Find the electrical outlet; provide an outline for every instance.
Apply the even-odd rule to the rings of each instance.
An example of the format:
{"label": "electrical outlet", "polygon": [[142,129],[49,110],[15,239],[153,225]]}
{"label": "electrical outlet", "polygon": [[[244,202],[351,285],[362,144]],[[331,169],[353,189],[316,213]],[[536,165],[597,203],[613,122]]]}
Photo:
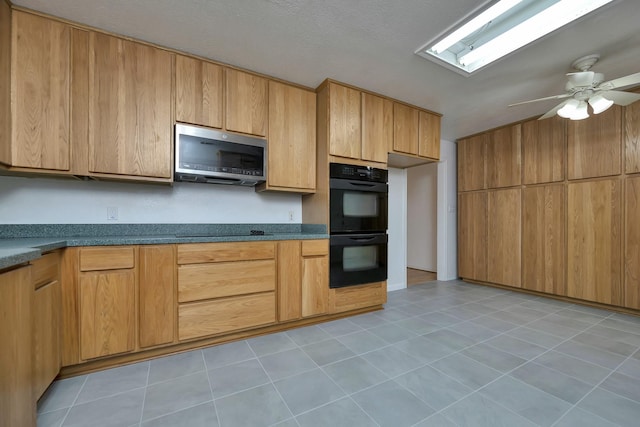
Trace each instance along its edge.
{"label": "electrical outlet", "polygon": [[118,207],[107,207],[107,220],[112,221],[117,221],[118,219]]}
{"label": "electrical outlet", "polygon": [[294,221],[294,212],[295,211],[291,210],[289,212],[289,221],[292,222]]}

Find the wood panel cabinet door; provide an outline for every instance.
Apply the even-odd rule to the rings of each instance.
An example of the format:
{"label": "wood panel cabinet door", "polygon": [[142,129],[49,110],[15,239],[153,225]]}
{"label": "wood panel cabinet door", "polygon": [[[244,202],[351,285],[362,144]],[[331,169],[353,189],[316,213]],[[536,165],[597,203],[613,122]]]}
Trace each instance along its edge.
{"label": "wood panel cabinet door", "polygon": [[21,167],[58,170],[69,170],[70,166],[70,99],[69,95],[70,81],[70,59],[71,31],[68,25],[45,18],[18,11],[13,11],[13,67],[12,74],[14,78],[12,94],[12,131],[13,151],[11,165]]}
{"label": "wood panel cabinet door", "polygon": [[487,138],[486,134],[481,134],[476,136],[463,139],[457,141],[457,175],[458,191],[465,191],[478,190],[486,188],[485,180],[486,154],[486,146]]}
{"label": "wood panel cabinet door", "polygon": [[593,115],[586,120],[568,121],[568,180],[616,175],[621,174],[621,150],[622,138],[621,133],[622,107],[614,105],[606,111],[597,115]]}
{"label": "wood panel cabinet door", "polygon": [[302,315],[301,297],[301,241],[282,241],[278,243],[277,265],[278,275],[277,279],[278,299],[278,321],[282,322],[286,321],[299,319]]}
{"label": "wood panel cabinet door", "polygon": [[483,281],[487,280],[487,192],[475,192],[473,193],[462,193],[458,195],[458,267],[460,278]]}
{"label": "wood panel cabinet door", "polygon": [[176,321],[175,282],[175,272],[176,266],[174,245],[144,245],[139,247],[139,343],[142,348],[163,344],[171,343],[174,339]]}
{"label": "wood panel cabinet door", "polygon": [[305,240],[301,242],[302,268],[302,290],[301,294],[302,304],[302,316],[305,317],[328,313],[329,307],[329,240]]}
{"label": "wood panel cabinet door", "polygon": [[393,137],[393,102],[387,99],[378,96],[362,92],[362,136],[361,159],[371,161],[382,163],[386,163],[389,149],[392,145]]}
{"label": "wood panel cabinet door", "polygon": [[277,187],[284,189],[297,190],[310,192],[315,190],[316,181],[316,97],[315,93],[278,82],[269,81],[269,127],[267,181],[268,188]]}
{"label": "wood panel cabinet door", "polygon": [[624,306],[629,308],[640,309],[640,221],[638,221],[638,212],[640,212],[640,177],[626,178],[625,205],[625,222],[624,265]]}
{"label": "wood panel cabinet door", "polygon": [[515,186],[521,184],[521,126],[519,124],[501,128],[488,133],[486,153],[486,178],[487,188],[497,188]]}
{"label": "wood panel cabinet door", "polygon": [[532,184],[563,181],[565,176],[564,170],[566,147],[566,119],[555,117],[543,120],[532,120],[522,124],[523,180],[523,184]]}
{"label": "wood panel cabinet door", "polygon": [[361,159],[361,96],[360,91],[329,82],[329,103],[328,107],[329,115],[328,125],[329,153],[331,155],[356,159]]}
{"label": "wood panel cabinet door", "polygon": [[419,149],[419,110],[400,103],[394,103],[394,124],[393,151],[415,155],[418,155]]}
{"label": "wood panel cabinet door", "polygon": [[89,41],[89,172],[109,174],[171,179],[172,173],[172,147],[171,143],[172,117],[171,113],[172,95],[172,54],[166,51],[138,43],[91,31]]}
{"label": "wood panel cabinet door", "polygon": [[36,426],[36,401],[33,396],[33,342],[32,333],[33,287],[31,281],[31,267],[24,267],[0,274],[0,341],[2,348],[0,355],[0,426]]}
{"label": "wood panel cabinet door", "polygon": [[574,298],[614,305],[622,305],[621,266],[621,207],[621,182],[616,179],[574,183],[568,184],[567,265],[567,295]]}
{"label": "wood panel cabinet door", "polygon": [[440,142],[441,128],[440,123],[441,119],[440,116],[421,111],[419,113],[419,144],[418,155],[420,156],[438,160],[440,156]]}
{"label": "wood panel cabinet door", "polygon": [[521,189],[496,190],[488,192],[488,227],[487,250],[488,255],[487,264],[487,281],[515,287],[521,287]]}
{"label": "wood panel cabinet door", "polygon": [[267,136],[268,88],[267,79],[251,74],[237,70],[226,68],[225,73],[226,112],[225,119],[227,130],[260,136]]}
{"label": "wood panel cabinet door", "polygon": [[636,102],[625,107],[624,119],[625,133],[625,172],[629,174],[640,172],[640,102]]}
{"label": "wood panel cabinet door", "polygon": [[176,121],[189,123],[216,128],[222,128],[223,122],[223,68],[215,64],[181,55],[176,55],[175,78],[176,87],[175,102]]}
{"label": "wood panel cabinet door", "polygon": [[131,351],[135,346],[135,269],[123,270],[101,271],[82,273],[79,281],[80,321],[80,357],[84,360]]}
{"label": "wood panel cabinet door", "polygon": [[523,219],[522,252],[523,288],[556,295],[566,295],[565,263],[565,215],[566,209],[564,184],[523,188]]}
{"label": "wood panel cabinet door", "polygon": [[61,366],[61,330],[60,326],[61,320],[61,287],[60,282],[56,280],[36,289],[34,296],[34,333],[34,391],[36,399],[40,397],[58,374]]}

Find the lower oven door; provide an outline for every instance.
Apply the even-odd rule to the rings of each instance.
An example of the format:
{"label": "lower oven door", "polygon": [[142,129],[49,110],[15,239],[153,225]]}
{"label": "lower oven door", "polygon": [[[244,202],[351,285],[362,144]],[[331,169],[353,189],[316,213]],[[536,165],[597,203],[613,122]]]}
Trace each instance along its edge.
{"label": "lower oven door", "polygon": [[335,288],[383,281],[387,279],[387,246],[388,238],[386,233],[377,233],[375,234],[359,234],[331,235],[330,240],[330,288]]}

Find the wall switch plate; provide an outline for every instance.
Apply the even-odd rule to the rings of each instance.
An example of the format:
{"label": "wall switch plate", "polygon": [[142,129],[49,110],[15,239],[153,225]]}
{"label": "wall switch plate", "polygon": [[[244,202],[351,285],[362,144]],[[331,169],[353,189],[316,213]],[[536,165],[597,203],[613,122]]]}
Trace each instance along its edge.
{"label": "wall switch plate", "polygon": [[294,211],[292,210],[290,210],[288,214],[288,217],[290,222],[294,221]]}
{"label": "wall switch plate", "polygon": [[118,219],[118,208],[116,207],[107,207],[107,220],[112,221],[117,221]]}

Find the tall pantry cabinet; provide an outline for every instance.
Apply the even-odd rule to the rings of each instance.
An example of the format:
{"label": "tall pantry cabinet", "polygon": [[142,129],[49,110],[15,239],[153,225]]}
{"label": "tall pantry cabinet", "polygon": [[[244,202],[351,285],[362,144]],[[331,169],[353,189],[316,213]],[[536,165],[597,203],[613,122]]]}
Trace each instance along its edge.
{"label": "tall pantry cabinet", "polygon": [[608,111],[581,121],[572,121],[555,117],[543,120],[530,120],[458,140],[459,272],[463,279],[509,286],[543,293],[636,310],[640,310],[640,228],[637,217],[640,201],[640,101],[625,107],[612,106]]}

